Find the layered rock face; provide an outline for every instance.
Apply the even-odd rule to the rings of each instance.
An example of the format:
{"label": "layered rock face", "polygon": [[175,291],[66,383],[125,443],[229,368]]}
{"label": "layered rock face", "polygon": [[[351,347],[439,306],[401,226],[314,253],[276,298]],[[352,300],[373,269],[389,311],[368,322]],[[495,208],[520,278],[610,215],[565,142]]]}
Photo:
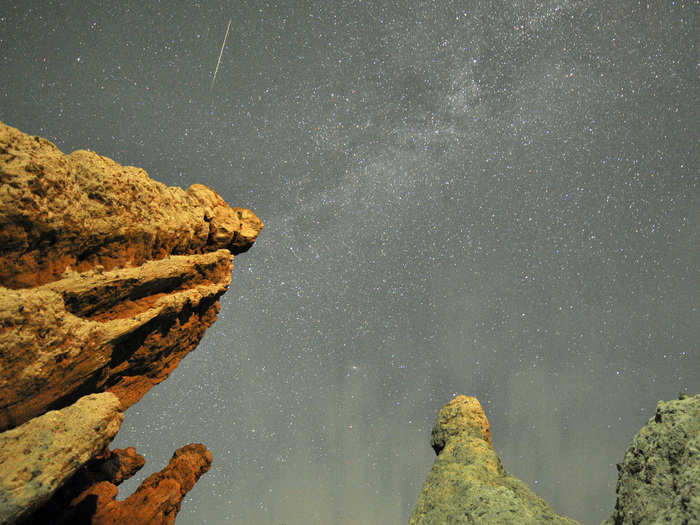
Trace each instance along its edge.
{"label": "layered rock face", "polygon": [[[264,224],[248,209],[229,207],[217,193],[199,184],[184,190],[154,182],[143,170],[122,165],[87,150],[65,155],[51,143],[0,123],[0,431],[14,432],[34,423],[37,416],[62,413],[87,395],[109,392],[120,412],[139,400],[151,387],[168,377],[184,356],[194,349],[219,312],[218,299],[230,285],[233,256],[250,248]],[[46,454],[23,479],[26,487],[35,486],[52,459]],[[207,451],[197,450],[198,461],[180,462],[182,478],[186,464],[201,475],[212,461]],[[121,414],[102,433],[104,440],[87,454],[106,462],[109,455],[103,451]],[[43,485],[37,500],[44,501],[72,472],[66,471],[66,476]],[[6,481],[8,463],[0,463],[0,479]],[[57,444],[64,438],[48,433],[46,439]],[[77,464],[86,463],[82,455]]]}
{"label": "layered rock face", "polygon": [[478,400],[474,397],[458,396],[441,410],[432,432],[431,444],[437,455],[434,465],[425,482],[416,507],[409,521],[410,525],[472,524],[533,525],[545,523],[565,525],[575,525],[575,521],[557,514],[521,481],[507,473],[492,445],[489,423]]}
{"label": "layered rock face", "polygon": [[700,524],[700,395],[694,395],[667,402],[659,401],[655,414],[635,437],[626,452],[623,462],[618,465],[617,499],[614,511],[604,525],[649,525],[658,523],[691,524]]}

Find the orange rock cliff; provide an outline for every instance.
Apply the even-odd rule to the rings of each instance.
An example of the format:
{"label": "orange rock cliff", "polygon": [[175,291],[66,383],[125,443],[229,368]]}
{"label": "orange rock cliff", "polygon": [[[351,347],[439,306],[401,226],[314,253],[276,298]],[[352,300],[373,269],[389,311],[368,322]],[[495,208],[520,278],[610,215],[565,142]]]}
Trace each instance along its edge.
{"label": "orange rock cliff", "polygon": [[143,460],[133,449],[111,451],[106,447],[118,431],[125,410],[139,400],[151,387],[167,378],[185,355],[194,349],[218,314],[220,297],[230,286],[233,256],[251,248],[264,224],[249,209],[229,207],[217,193],[197,183],[186,190],[152,181],[142,169],[122,165],[88,150],[65,154],[48,141],[0,123],[0,524],[32,521],[48,511],[55,523],[118,523],[127,512],[132,523],[173,523],[182,498],[212,463],[211,453],[202,445],[189,445],[178,450],[166,469],[148,478],[130,499],[115,501],[116,485],[143,466]]}

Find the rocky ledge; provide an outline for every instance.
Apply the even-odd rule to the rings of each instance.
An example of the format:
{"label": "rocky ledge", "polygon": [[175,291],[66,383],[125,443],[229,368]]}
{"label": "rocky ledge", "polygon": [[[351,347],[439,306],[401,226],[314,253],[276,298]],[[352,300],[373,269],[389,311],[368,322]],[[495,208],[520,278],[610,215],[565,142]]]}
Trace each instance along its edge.
{"label": "rocky ledge", "polygon": [[[217,193],[199,184],[184,190],[155,182],[141,169],[122,165],[88,150],[64,154],[48,140],[25,134],[0,122],[0,432],[0,524],[32,520],[50,507],[52,520],[59,522],[63,510],[71,522],[117,523],[128,512],[132,523],[172,523],[183,496],[211,465],[211,454],[201,445],[189,445],[177,451],[169,467],[149,478],[136,492],[140,497],[115,502],[116,485],[144,464],[135,451],[109,451],[107,446],[120,427],[123,411],[138,401],[151,387],[167,378],[186,354],[194,349],[219,312],[218,300],[230,284],[233,256],[250,248],[264,224],[249,209],[229,207]],[[146,507],[136,511],[137,500]]]}
{"label": "rocky ledge", "polygon": [[[431,444],[438,456],[425,482],[416,507],[410,519],[410,525],[475,524],[577,524],[574,520],[558,515],[523,483],[506,472],[492,445],[489,423],[478,400],[473,397],[457,396],[441,410],[432,432]],[[617,502],[612,515],[603,525],[651,525],[657,523],[689,524],[700,523],[700,395],[658,403],[655,416],[637,434],[618,467]]]}

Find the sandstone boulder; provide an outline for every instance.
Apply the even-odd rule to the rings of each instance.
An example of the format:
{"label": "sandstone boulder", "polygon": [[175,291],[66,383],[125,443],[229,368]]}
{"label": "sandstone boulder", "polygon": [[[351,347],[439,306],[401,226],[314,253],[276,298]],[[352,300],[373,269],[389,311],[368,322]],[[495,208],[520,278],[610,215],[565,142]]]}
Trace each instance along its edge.
{"label": "sandstone boulder", "polygon": [[31,287],[57,280],[67,268],[80,272],[100,266],[107,270],[120,267],[135,266],[171,255],[194,254],[226,249],[235,254],[246,250],[253,244],[263,224],[250,210],[229,207],[219,195],[203,185],[194,184],[187,191],[151,180],[145,170],[121,164],[90,151],[81,150],[65,155],[51,142],[0,123],[0,285],[9,288]]}
{"label": "sandstone boulder", "polygon": [[32,523],[51,523],[55,525],[122,525],[164,525],[174,523],[183,498],[201,476],[208,471],[212,462],[212,455],[202,444],[189,444],[177,450],[166,467],[150,476],[127,498],[122,501],[116,499],[119,490],[116,486],[143,466],[145,460],[132,449],[109,451],[90,463],[56,493],[52,500],[31,516]]}

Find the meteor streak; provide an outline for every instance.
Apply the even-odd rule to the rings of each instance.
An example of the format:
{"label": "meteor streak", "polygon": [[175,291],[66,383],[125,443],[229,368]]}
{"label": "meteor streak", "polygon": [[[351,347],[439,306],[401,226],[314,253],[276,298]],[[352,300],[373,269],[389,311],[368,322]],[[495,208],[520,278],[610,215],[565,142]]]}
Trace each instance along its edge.
{"label": "meteor streak", "polygon": [[225,35],[217,62],[212,81],[211,89],[213,89],[216,77],[220,64],[225,45],[228,36],[231,23],[232,19],[229,19]]}

